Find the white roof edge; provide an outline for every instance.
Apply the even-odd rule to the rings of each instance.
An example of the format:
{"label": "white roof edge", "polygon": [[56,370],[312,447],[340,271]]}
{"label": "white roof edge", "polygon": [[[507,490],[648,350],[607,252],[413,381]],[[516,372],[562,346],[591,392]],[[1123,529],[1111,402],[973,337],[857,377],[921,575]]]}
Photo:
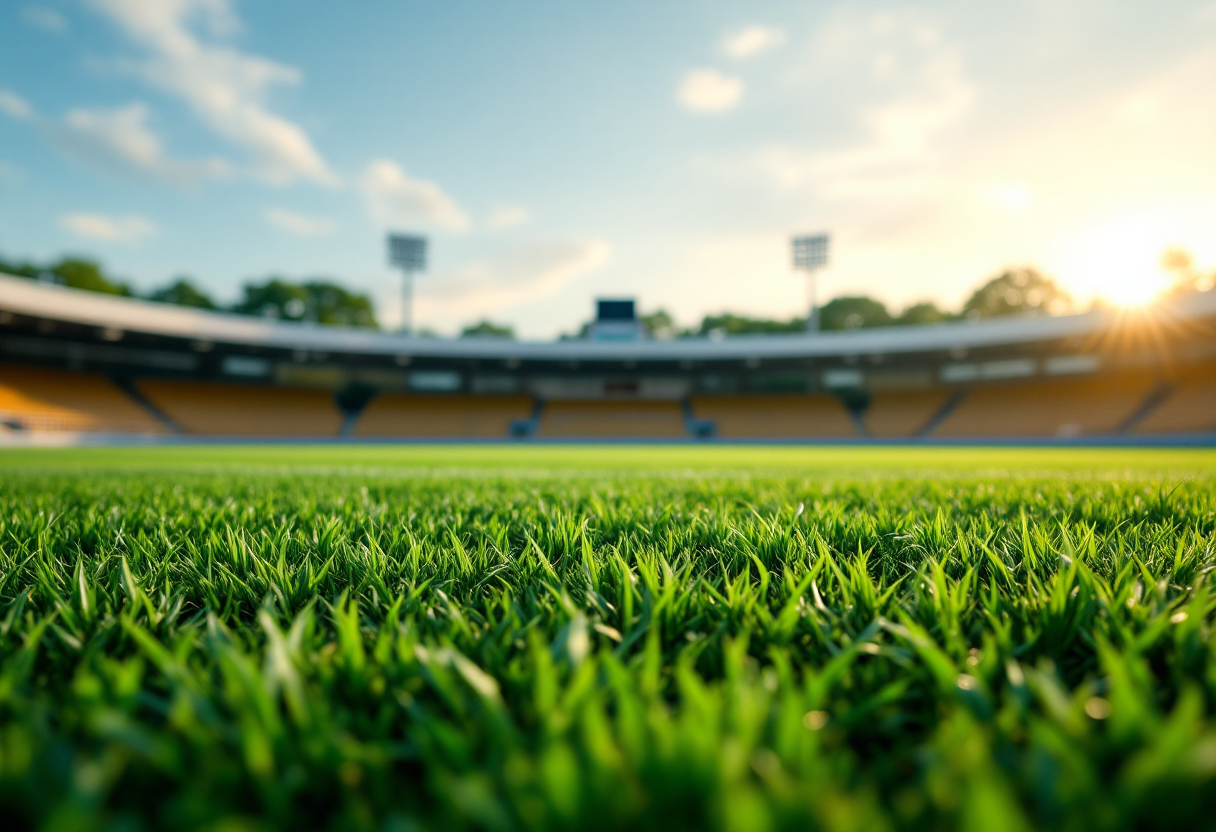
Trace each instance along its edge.
{"label": "white roof edge", "polygon": [[[983,321],[865,329],[812,334],[735,336],[716,341],[702,338],[627,342],[565,341],[517,341],[482,338],[447,339],[424,338],[366,329],[275,321],[96,293],[0,274],[0,310],[69,323],[240,346],[298,349],[355,354],[461,358],[559,360],[730,360],[817,357],[947,351],[1047,341],[1100,333],[1116,323],[1120,313],[1108,309],[1063,316],[1020,316]],[[1160,305],[1164,315],[1177,319],[1216,318],[1216,291],[1208,291]]]}

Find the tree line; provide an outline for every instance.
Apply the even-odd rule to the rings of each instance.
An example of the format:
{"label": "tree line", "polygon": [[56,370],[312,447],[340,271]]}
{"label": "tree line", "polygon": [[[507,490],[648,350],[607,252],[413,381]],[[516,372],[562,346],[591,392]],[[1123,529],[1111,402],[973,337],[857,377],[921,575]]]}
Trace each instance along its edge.
{"label": "tree line", "polygon": [[[0,258],[0,272],[64,285],[78,289],[208,310],[275,319],[379,329],[372,300],[325,277],[295,282],[277,275],[244,284],[240,301],[223,307],[186,277],[179,277],[141,296],[126,283],[106,273],[98,262],[86,259],[66,257],[50,263],[12,262]],[[943,309],[931,302],[918,302],[894,312],[880,300],[864,295],[837,296],[819,309],[820,330],[829,331],[892,326],[923,325],[959,320],[980,320],[1020,314],[1059,314],[1072,308],[1072,299],[1054,280],[1031,267],[1009,268],[981,284],[958,310]],[[699,326],[680,328],[665,309],[643,314],[640,320],[650,336],[658,339],[685,337],[720,337],[729,335],[794,333],[806,330],[806,318],[800,315],[785,320],[743,316],[728,312],[704,316]],[[1162,265],[1176,277],[1171,294],[1204,290],[1216,283],[1216,274],[1201,273],[1185,250],[1169,250],[1163,255]],[[462,329],[461,337],[515,338],[513,326],[484,320]],[[575,333],[562,338],[585,337],[591,322],[587,322]]]}
{"label": "tree line", "polygon": [[50,263],[13,262],[0,259],[0,271],[11,275],[54,283],[77,289],[201,309],[274,319],[371,328],[378,328],[373,303],[367,295],[353,292],[330,279],[318,278],[295,282],[279,276],[271,276],[259,281],[247,282],[242,289],[242,296],[236,303],[225,306],[218,303],[188,277],[178,277],[142,296],[127,283],[106,273],[98,262],[86,259],[66,257]]}
{"label": "tree line", "polygon": [[[1071,299],[1053,280],[1029,267],[1006,270],[978,287],[958,311],[942,309],[932,302],[917,302],[895,313],[881,301],[867,295],[851,295],[834,298],[819,309],[819,325],[821,332],[892,326],[924,325],[959,320],[975,320],[1022,314],[1059,314],[1070,309]],[[710,337],[750,334],[772,334],[805,332],[807,323],[805,316],[777,319],[750,317],[728,312],[705,316],[698,327],[679,328],[666,310],[660,310],[639,316],[648,334],[655,338]],[[585,334],[590,325],[585,323],[579,335]]]}

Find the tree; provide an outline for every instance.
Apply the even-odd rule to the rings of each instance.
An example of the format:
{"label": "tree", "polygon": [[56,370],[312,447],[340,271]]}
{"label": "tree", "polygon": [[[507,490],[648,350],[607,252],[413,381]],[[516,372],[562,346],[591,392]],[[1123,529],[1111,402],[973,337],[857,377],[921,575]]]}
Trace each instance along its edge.
{"label": "tree", "polygon": [[1161,262],[1162,267],[1173,275],[1173,282],[1167,294],[1171,296],[1187,294],[1212,288],[1216,281],[1216,271],[1206,276],[1196,267],[1190,253],[1182,249],[1169,249],[1162,255]]}
{"label": "tree", "polygon": [[303,287],[278,278],[270,278],[261,284],[247,283],[243,288],[244,297],[230,309],[237,314],[289,320],[305,320],[308,309],[309,294]]}
{"label": "tree", "polygon": [[896,319],[896,323],[903,325],[919,325],[932,324],[953,320],[958,316],[939,308],[933,302],[920,302],[907,307]]}
{"label": "tree", "polygon": [[34,263],[26,261],[11,261],[0,258],[0,272],[8,275],[29,278],[35,278],[42,272],[47,270],[45,268]]}
{"label": "tree", "polygon": [[281,278],[271,277],[261,284],[247,283],[244,287],[244,298],[232,307],[231,311],[241,314],[293,321],[305,321],[325,324],[377,328],[373,306],[368,296],[353,293],[338,285],[324,280],[315,280],[301,284],[295,284]]}
{"label": "tree", "polygon": [[54,263],[44,265],[32,262],[8,262],[0,261],[0,271],[16,276],[44,280],[48,279],[52,282],[81,290],[123,296],[131,296],[132,292],[129,286],[106,275],[98,263],[90,260],[66,257]]}
{"label": "tree", "polygon": [[640,320],[647,333],[651,338],[660,339],[669,339],[677,337],[680,333],[677,328],[671,315],[665,310],[656,310],[658,311],[642,315]]}
{"label": "tree", "polygon": [[89,260],[68,258],[63,258],[48,270],[59,277],[64,285],[77,289],[115,295],[128,296],[132,294],[129,286],[117,282],[106,276],[98,263]]}
{"label": "tree", "polygon": [[193,285],[188,278],[179,277],[175,282],[153,291],[147,296],[149,300],[177,305],[209,310],[218,308],[211,298]]}
{"label": "tree", "polygon": [[1050,278],[1043,275],[1031,266],[1008,270],[985,283],[973,293],[963,307],[964,317],[983,319],[1029,313],[1055,314],[1067,310],[1071,302],[1069,296]]}
{"label": "tree", "polygon": [[723,313],[718,315],[705,316],[696,334],[706,336],[717,334],[726,335],[761,334],[800,332],[805,330],[805,321],[799,317],[786,321],[748,317],[731,313]]}
{"label": "tree", "polygon": [[894,321],[884,304],[872,298],[864,296],[848,296],[834,299],[822,307],[819,314],[820,329],[825,331],[890,326]]}
{"label": "tree", "polygon": [[483,338],[514,339],[515,335],[513,326],[496,324],[488,320],[483,320],[477,324],[465,327],[461,333],[461,338]]}
{"label": "tree", "polygon": [[339,285],[328,282],[311,282],[303,285],[310,296],[309,311],[315,321],[323,324],[378,328],[371,300],[366,295],[354,293]]}

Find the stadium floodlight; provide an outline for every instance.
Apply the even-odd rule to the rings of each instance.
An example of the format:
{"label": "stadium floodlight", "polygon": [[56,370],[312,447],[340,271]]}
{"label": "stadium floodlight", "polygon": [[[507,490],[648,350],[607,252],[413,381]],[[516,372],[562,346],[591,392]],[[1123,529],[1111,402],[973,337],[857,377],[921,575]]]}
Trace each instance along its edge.
{"label": "stadium floodlight", "polygon": [[412,279],[414,274],[425,270],[427,263],[427,239],[421,236],[395,233],[389,233],[388,238],[389,265],[401,269],[403,273],[402,294],[402,331],[408,335],[412,329]]}
{"label": "stadium floodlight", "polygon": [[806,327],[808,332],[817,332],[819,328],[819,310],[817,302],[817,276],[819,271],[828,265],[829,234],[823,233],[819,234],[795,236],[792,241],[793,263],[795,269],[803,272],[807,275],[808,301],[809,310]]}

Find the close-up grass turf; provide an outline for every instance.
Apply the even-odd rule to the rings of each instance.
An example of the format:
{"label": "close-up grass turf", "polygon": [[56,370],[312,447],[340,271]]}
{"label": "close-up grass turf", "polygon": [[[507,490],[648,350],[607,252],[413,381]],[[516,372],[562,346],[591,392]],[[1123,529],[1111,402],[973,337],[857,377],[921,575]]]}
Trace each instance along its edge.
{"label": "close-up grass turf", "polygon": [[91,830],[420,829],[1198,829],[1216,817],[1216,659],[1209,574],[1216,563],[1216,454],[1208,450],[580,447],[200,446],[6,451],[0,454],[0,818],[5,829]]}

